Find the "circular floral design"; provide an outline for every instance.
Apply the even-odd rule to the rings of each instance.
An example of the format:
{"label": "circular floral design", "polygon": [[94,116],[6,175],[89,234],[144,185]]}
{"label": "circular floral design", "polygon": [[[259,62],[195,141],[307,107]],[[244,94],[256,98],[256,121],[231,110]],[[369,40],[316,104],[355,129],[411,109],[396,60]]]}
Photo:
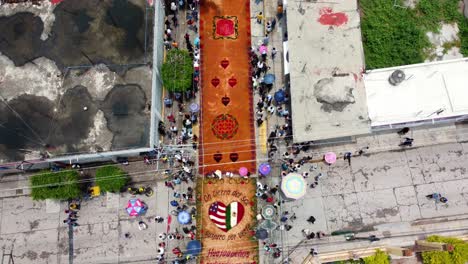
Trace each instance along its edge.
{"label": "circular floral design", "polygon": [[231,139],[237,132],[239,127],[239,123],[235,117],[229,114],[221,114],[216,117],[213,121],[211,125],[211,128],[213,133],[217,138],[225,140],[227,139]]}

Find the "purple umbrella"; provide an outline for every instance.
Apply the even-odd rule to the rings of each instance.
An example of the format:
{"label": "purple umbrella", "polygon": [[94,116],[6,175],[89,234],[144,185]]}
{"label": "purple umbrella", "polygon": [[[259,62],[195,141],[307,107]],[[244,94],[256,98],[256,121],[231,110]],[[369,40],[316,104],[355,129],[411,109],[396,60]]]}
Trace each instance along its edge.
{"label": "purple umbrella", "polygon": [[263,175],[265,176],[269,174],[271,170],[271,166],[267,163],[262,163],[259,167],[259,172]]}
{"label": "purple umbrella", "polygon": [[199,105],[195,103],[190,104],[190,108],[189,106],[191,112],[198,112],[200,109]]}

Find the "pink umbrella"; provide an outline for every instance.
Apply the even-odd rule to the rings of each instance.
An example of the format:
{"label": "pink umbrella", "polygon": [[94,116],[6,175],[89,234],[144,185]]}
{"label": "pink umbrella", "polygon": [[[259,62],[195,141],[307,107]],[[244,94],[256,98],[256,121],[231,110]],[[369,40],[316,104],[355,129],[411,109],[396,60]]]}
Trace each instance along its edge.
{"label": "pink umbrella", "polygon": [[246,167],[243,167],[239,168],[239,174],[242,176],[247,176],[248,172],[248,169]]}
{"label": "pink umbrella", "polygon": [[262,45],[259,47],[259,51],[261,54],[266,53],[267,53],[267,46],[266,45]]}
{"label": "pink umbrella", "polygon": [[337,158],[335,153],[333,152],[329,152],[325,154],[324,157],[325,162],[329,164],[332,164],[336,162],[336,158]]}

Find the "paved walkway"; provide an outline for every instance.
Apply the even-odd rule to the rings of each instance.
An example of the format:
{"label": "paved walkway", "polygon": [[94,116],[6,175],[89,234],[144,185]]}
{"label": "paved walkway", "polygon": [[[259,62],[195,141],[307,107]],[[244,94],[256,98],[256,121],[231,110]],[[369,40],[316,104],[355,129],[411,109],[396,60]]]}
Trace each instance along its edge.
{"label": "paved walkway", "polygon": [[[309,184],[313,182],[314,177],[320,173],[324,175],[315,189],[309,189],[304,199],[292,202],[286,202],[281,209],[297,216],[297,220],[289,220],[285,223],[294,226],[289,232],[283,231],[276,237],[281,237],[285,251],[290,251],[304,239],[303,228],[314,232],[322,231],[328,234],[334,231],[350,230],[364,233],[360,236],[365,236],[370,233],[382,237],[397,237],[407,234],[428,232],[432,230],[441,231],[462,228],[464,233],[468,228],[468,223],[461,222],[468,218],[468,143],[453,143],[434,146],[422,147],[403,151],[385,152],[351,158],[351,165],[342,160],[331,166],[320,164],[307,180]],[[344,241],[344,236],[321,239],[308,240],[293,251],[297,258],[304,258],[312,246],[316,246],[321,251],[339,250],[342,245],[332,244],[338,241]],[[450,201],[446,204],[436,203],[425,196],[438,191]],[[305,220],[312,215],[317,219],[314,225],[310,224]],[[392,239],[395,246],[402,242],[409,243],[404,239]],[[310,171],[311,164],[303,167],[303,171]],[[279,178],[273,178],[270,184],[279,183]],[[439,218],[443,220],[444,225],[438,225]],[[272,260],[265,260],[261,263],[268,263]],[[446,223],[450,217],[454,221]]]}
{"label": "paved walkway", "polygon": [[[68,203],[36,202],[27,197],[4,198],[0,200],[0,248],[13,249],[14,263],[69,263],[69,257],[73,257],[73,263],[114,263],[130,261],[138,261],[143,264],[147,260],[154,260],[157,256],[158,243],[165,242],[168,251],[177,246],[184,250],[186,243],[191,240],[186,237],[182,240],[159,240],[158,235],[162,233],[173,233],[177,230],[182,233],[181,225],[177,222],[176,216],[172,215],[172,223],[168,225],[167,216],[171,215],[172,208],[168,202],[173,199],[173,191],[165,187],[163,182],[159,182],[152,187],[158,192],[151,197],[137,196],[149,206],[148,212],[144,216],[136,218],[128,216],[125,210],[126,202],[133,197],[128,194],[110,194],[82,203],[77,222],[81,225],[72,230],[74,252],[69,252],[69,229],[62,221],[68,216],[63,212]],[[148,229],[141,231],[137,228],[140,220],[146,221]],[[153,218],[157,216],[167,217],[164,223],[156,223]],[[184,192],[188,185],[176,185],[176,191]],[[167,259],[174,260],[175,256],[171,253],[166,253]],[[130,233],[130,238],[125,237],[124,233]]]}

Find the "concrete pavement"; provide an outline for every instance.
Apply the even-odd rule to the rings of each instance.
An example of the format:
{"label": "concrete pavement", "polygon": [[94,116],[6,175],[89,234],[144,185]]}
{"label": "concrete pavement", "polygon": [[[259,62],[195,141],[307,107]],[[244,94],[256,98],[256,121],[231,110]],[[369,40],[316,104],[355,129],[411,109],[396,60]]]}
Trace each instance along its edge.
{"label": "concrete pavement", "polygon": [[[128,194],[110,194],[82,203],[78,220],[79,226],[74,229],[73,234],[74,251],[73,256],[73,263],[118,263],[153,260],[156,258],[158,245],[162,241],[157,238],[160,233],[167,233],[168,227],[167,219],[162,223],[157,223],[153,220],[156,215],[167,217],[171,210],[169,203],[172,198],[172,190],[165,187],[163,182],[159,182],[154,185],[156,192],[152,197],[137,196],[149,206],[148,212],[144,216],[136,218],[128,216],[125,210],[126,203],[132,197]],[[46,202],[33,201],[28,197],[17,197],[0,199],[0,247],[7,252],[13,248],[14,263],[69,263],[68,226],[62,222],[67,216],[64,212],[67,203],[60,203],[58,207],[50,209]],[[181,240],[165,240],[168,251],[177,246],[184,250],[189,238]],[[172,222],[170,226],[170,232],[174,232],[176,228],[182,232],[175,216],[172,216]],[[140,219],[147,223],[148,229],[140,231],[137,224]],[[178,185],[175,190],[183,191],[188,186]],[[171,252],[165,255],[170,259],[175,258]],[[130,238],[126,238],[124,234],[130,232]]]}
{"label": "concrete pavement", "polygon": [[[468,144],[453,143],[394,152],[385,152],[352,158],[351,167],[342,159],[332,166],[320,164],[307,180],[310,184],[314,176],[321,172],[326,175],[319,180],[319,184],[315,189],[310,189],[304,198],[293,202],[287,202],[282,205],[282,210],[296,215],[296,220],[286,222],[294,227],[289,232],[281,230],[283,239],[284,253],[300,244],[303,259],[312,246],[320,245],[321,251],[341,250],[342,244],[333,245],[334,242],[344,240],[343,236],[333,237],[322,240],[315,239],[299,244],[304,238],[301,230],[306,228],[313,232],[322,231],[328,234],[334,231],[343,231],[350,230],[364,234],[373,234],[379,237],[396,237],[406,234],[416,233],[420,235],[435,230],[440,232],[459,228],[458,234],[468,232],[468,199]],[[426,199],[427,195],[438,191],[449,200],[447,204],[437,203],[433,200]],[[318,220],[314,224],[310,224],[305,220],[312,215]],[[392,239],[395,246],[408,239]],[[272,260],[266,260],[262,263],[267,263]],[[303,171],[308,171],[308,165]],[[297,257],[302,255],[296,252]]]}

